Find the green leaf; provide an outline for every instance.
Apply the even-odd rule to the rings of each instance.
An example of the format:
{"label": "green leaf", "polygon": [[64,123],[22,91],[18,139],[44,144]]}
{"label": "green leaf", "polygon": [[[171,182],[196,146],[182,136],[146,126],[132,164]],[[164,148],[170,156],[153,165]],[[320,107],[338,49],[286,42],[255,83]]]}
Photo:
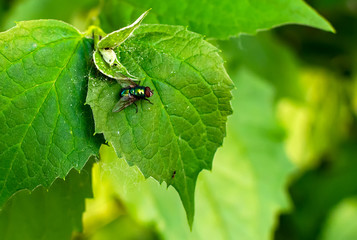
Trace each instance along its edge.
{"label": "green leaf", "polygon": [[0,133],[0,203],[0,209],[7,198],[19,190],[24,189],[32,190],[39,185],[47,187],[58,177],[65,177],[71,168],[80,170],[90,156],[98,152],[98,144],[93,135],[93,123],[89,107],[84,105],[87,81],[87,67],[89,63],[92,49],[92,41],[84,38],[76,29],[65,23],[53,20],[40,20],[36,21],[21,22],[15,27],[0,34]]}
{"label": "green leaf", "polygon": [[82,232],[82,214],[85,208],[85,198],[92,197],[91,178],[91,170],[93,162],[91,159],[81,172],[72,169],[65,180],[57,178],[48,191],[43,187],[38,187],[32,192],[25,190],[16,193],[5,205],[2,211],[0,211],[0,238],[9,240],[22,239],[20,240],[45,239],[70,239],[73,231]]}
{"label": "green leaf", "polygon": [[97,76],[92,76],[89,81],[89,88],[87,100],[93,111],[97,133],[104,133],[105,139],[113,145],[118,155],[123,156],[130,165],[136,164],[140,169],[146,178],[151,176],[160,182],[165,181],[176,188],[179,193],[187,213],[189,223],[192,224],[194,211],[194,191],[197,176],[202,169],[211,169],[212,161],[216,149],[221,146],[225,133],[225,127],[227,116],[232,113],[230,105],[232,83],[225,70],[221,59],[216,48],[203,40],[202,36],[188,31],[184,27],[161,25],[145,25],[137,29],[132,37],[123,43],[118,52],[122,63],[135,75],[144,79],[141,85],[148,86],[154,90],[154,94],[150,99],[153,105],[143,101],[137,101],[139,110],[137,114],[134,105],[130,106],[119,113],[112,113],[112,109],[119,99],[120,85]]}
{"label": "green leaf", "polygon": [[138,28],[144,17],[148,14],[149,10],[141,15],[135,22],[130,25],[113,32],[107,35],[99,41],[95,47],[96,51],[94,51],[93,56],[94,62],[97,69],[105,75],[112,78],[118,79],[118,80],[130,78],[133,80],[137,78],[131,75],[125,67],[121,64],[117,58],[115,51],[112,49],[116,48],[132,35],[133,32]]}
{"label": "green leaf", "polygon": [[128,167],[123,160],[115,158],[113,151],[107,147],[100,150],[101,161],[101,181],[111,181],[118,195],[126,204],[128,210],[134,217],[147,222],[156,222],[158,228],[166,239],[237,239],[237,235],[241,239],[270,239],[276,224],[276,217],[282,210],[286,210],[289,205],[287,194],[285,190],[288,177],[292,172],[293,168],[284,151],[284,137],[274,114],[274,92],[271,86],[247,70],[240,70],[235,76],[237,89],[232,92],[238,96],[231,101],[235,114],[229,118],[227,130],[227,137],[222,148],[217,151],[212,172],[204,171],[198,176],[196,195],[196,207],[195,222],[191,233],[185,222],[185,215],[176,194],[171,187],[160,186],[151,179],[144,180],[140,177],[140,173],[135,167]]}
{"label": "green leaf", "polygon": [[[102,50],[102,54],[97,50],[96,49],[93,53],[93,57],[94,63],[97,69],[103,74],[111,78],[118,79],[116,80],[121,80],[129,78],[136,80],[136,77],[132,76],[128,71],[118,60],[115,51],[111,49],[109,50]],[[112,62],[112,67],[108,62],[109,58]],[[103,54],[103,51],[109,52],[109,54]]]}
{"label": "green leaf", "polygon": [[113,32],[112,32],[101,39],[98,43],[98,47],[99,49],[110,48],[114,49],[124,42],[127,38],[129,38],[134,31],[139,27],[142,21],[145,17],[148,14],[149,10],[147,10],[137,19],[130,25]]}
{"label": "green leaf", "polygon": [[146,23],[156,23],[188,26],[191,31],[197,32],[208,36],[214,38],[224,39],[244,33],[253,34],[259,31],[268,29],[286,24],[298,24],[310,26],[333,32],[333,27],[324,19],[320,16],[302,0],[281,0],[259,1],[210,0],[208,1],[194,0],[162,1],[130,0],[109,0],[104,3],[100,17],[103,29],[109,32],[129,24],[139,15],[148,8],[152,8],[150,15],[145,19]]}

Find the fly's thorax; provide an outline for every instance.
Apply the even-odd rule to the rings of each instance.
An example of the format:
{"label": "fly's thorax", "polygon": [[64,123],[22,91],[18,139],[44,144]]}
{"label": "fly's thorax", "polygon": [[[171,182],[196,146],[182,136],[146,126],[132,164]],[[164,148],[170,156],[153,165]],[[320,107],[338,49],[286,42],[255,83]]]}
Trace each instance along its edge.
{"label": "fly's thorax", "polygon": [[145,98],[145,87],[141,86],[136,86],[133,90],[134,93],[132,94],[136,97],[141,98]]}

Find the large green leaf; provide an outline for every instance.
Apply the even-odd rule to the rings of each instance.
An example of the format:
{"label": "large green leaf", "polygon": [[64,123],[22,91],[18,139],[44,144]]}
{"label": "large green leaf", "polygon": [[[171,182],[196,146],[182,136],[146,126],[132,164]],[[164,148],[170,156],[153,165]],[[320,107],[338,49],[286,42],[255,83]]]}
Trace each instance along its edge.
{"label": "large green leaf", "polygon": [[213,172],[203,171],[198,178],[196,196],[196,214],[192,234],[185,224],[185,216],[176,193],[170,187],[160,186],[151,178],[144,181],[136,167],[129,167],[122,159],[117,159],[106,146],[101,149],[101,177],[102,181],[109,178],[120,198],[124,200],[130,213],[140,220],[148,222],[152,221],[157,223],[157,227],[167,239],[238,239],[269,239],[276,223],[276,215],[281,211],[289,206],[285,188],[288,176],[292,171],[292,166],[284,152],[283,135],[274,115],[274,92],[270,86],[247,70],[241,70],[236,76],[238,97],[232,100],[233,110],[238,113],[232,116],[228,121],[227,134],[223,148],[219,149],[215,157]]}
{"label": "large green leaf", "polygon": [[134,20],[143,12],[152,7],[149,15],[145,20],[146,23],[157,23],[189,26],[190,30],[216,38],[225,39],[232,36],[237,36],[242,33],[254,34],[258,31],[265,30],[285,24],[297,24],[306,25],[330,31],[334,31],[330,24],[320,16],[302,0],[237,1],[231,0],[210,0],[206,1],[196,0],[160,1],[134,0],[109,0],[104,2],[100,17],[104,30],[109,32],[125,26],[129,24]]}
{"label": "large green leaf", "polygon": [[2,211],[0,211],[0,239],[14,240],[18,239],[20,240],[47,239],[58,240],[70,239],[73,231],[82,232],[82,214],[85,208],[85,198],[92,197],[91,180],[91,171],[93,159],[88,162],[80,173],[72,168],[65,181],[62,179],[57,179],[53,184],[48,191],[43,187],[38,187],[32,192],[27,190],[23,190],[15,194],[5,205]]}
{"label": "large green leaf", "polygon": [[21,189],[32,189],[39,185],[48,186],[58,177],[65,177],[71,168],[81,169],[87,160],[89,156],[97,153],[98,145],[93,137],[93,123],[89,107],[84,105],[87,81],[87,67],[89,63],[92,49],[92,41],[84,38],[76,29],[62,22],[53,20],[42,20],[38,21],[21,22],[15,27],[0,34],[0,176],[0,208],[9,196]]}
{"label": "large green leaf", "polygon": [[194,192],[197,176],[202,169],[211,169],[212,161],[215,151],[222,143],[224,137],[227,115],[231,114],[230,104],[232,83],[225,70],[221,59],[216,48],[203,40],[202,36],[188,31],[183,27],[163,25],[146,25],[137,29],[131,38],[124,42],[117,53],[120,57],[120,61],[135,75],[143,79],[142,85],[147,86],[154,90],[154,94],[150,99],[154,105],[144,102],[138,102],[139,113],[136,113],[134,104],[118,113],[113,113],[112,110],[119,98],[120,85],[113,81],[108,81],[102,77],[94,76],[90,78],[87,102],[91,105],[94,115],[97,133],[104,133],[105,138],[113,145],[118,155],[122,155],[130,165],[137,164],[145,177],[152,176],[160,182],[165,181],[177,189],[187,212],[189,223],[193,222],[194,204]]}

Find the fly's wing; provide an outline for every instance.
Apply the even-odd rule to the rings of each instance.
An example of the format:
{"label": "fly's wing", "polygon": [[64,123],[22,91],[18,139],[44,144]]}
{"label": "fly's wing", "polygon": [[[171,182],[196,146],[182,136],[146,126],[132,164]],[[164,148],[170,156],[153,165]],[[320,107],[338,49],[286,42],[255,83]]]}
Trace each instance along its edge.
{"label": "fly's wing", "polygon": [[117,81],[123,88],[128,87],[138,86],[138,84],[133,81],[140,81],[138,80],[129,78],[125,78],[123,79],[116,79]]}
{"label": "fly's wing", "polygon": [[120,99],[116,105],[114,107],[112,111],[113,112],[119,112],[123,110],[124,109],[129,106],[136,101],[136,99],[128,96],[125,96],[121,98]]}
{"label": "fly's wing", "polygon": [[129,79],[131,79],[135,81],[141,81],[135,77],[136,76],[131,75],[125,67],[120,63],[116,57],[115,58],[115,59],[112,65],[109,66],[115,65],[114,66],[119,73]]}

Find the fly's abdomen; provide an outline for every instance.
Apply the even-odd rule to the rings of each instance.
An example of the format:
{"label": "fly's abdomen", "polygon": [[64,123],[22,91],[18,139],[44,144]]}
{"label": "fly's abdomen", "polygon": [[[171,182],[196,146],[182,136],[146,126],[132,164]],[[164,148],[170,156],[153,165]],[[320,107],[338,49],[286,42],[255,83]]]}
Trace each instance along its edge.
{"label": "fly's abdomen", "polygon": [[130,94],[130,89],[126,88],[123,88],[120,93],[120,97],[127,96]]}

